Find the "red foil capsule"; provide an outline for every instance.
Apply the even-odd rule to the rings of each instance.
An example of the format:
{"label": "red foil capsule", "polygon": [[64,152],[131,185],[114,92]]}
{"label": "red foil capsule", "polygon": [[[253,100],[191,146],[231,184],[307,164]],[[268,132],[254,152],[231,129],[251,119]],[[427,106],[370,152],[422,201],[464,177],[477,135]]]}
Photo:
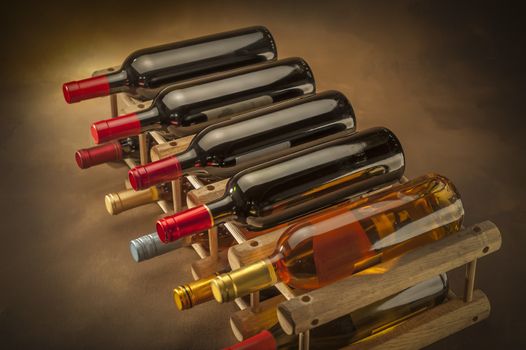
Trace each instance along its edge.
{"label": "red foil capsule", "polygon": [[63,84],[63,91],[64,97],[67,103],[73,103],[92,98],[97,97],[109,95],[110,89],[109,81],[107,77],[103,75],[82,80],[78,81],[73,81]]}
{"label": "red foil capsule", "polygon": [[113,142],[89,148],[83,149],[78,150],[75,154],[75,159],[80,169],[85,169],[95,165],[101,164],[106,162],[120,160],[123,158],[122,147],[119,142]]}
{"label": "red foil capsule", "polygon": [[154,185],[174,180],[178,178],[182,175],[182,171],[180,161],[175,157],[170,157],[142,166],[138,166],[128,171],[128,174],[130,183],[134,190],[139,190],[148,188]]}
{"label": "red foil capsule", "polygon": [[187,210],[180,213],[163,218],[157,221],[156,225],[156,229],[159,237],[162,242],[167,243],[192,234],[211,228],[213,225],[213,219],[208,209],[204,204]]}
{"label": "red foil capsule", "polygon": [[116,139],[125,138],[125,137],[137,135],[141,133],[141,123],[136,113],[132,113],[124,115],[118,117],[96,122],[91,126],[91,133],[94,140],[97,144]]}
{"label": "red foil capsule", "polygon": [[251,337],[246,339],[243,341],[231,346],[223,349],[224,350],[273,350],[277,349],[276,340],[268,330],[265,330]]}

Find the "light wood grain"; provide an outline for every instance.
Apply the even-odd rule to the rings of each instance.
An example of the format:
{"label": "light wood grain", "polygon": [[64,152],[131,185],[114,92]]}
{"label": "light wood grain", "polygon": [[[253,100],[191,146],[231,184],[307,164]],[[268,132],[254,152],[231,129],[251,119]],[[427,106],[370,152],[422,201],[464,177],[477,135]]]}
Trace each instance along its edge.
{"label": "light wood grain", "polygon": [[227,253],[227,250],[220,250],[218,253],[218,257],[216,258],[208,256],[208,257],[195,261],[191,265],[191,271],[194,279],[205,278],[212,275],[217,272],[223,273],[229,271],[228,261],[226,257]]}
{"label": "light wood grain", "polygon": [[297,334],[352,312],[360,308],[387,297],[432,277],[463,265],[469,262],[498,250],[501,245],[501,236],[497,227],[488,220],[445,238],[414,250],[398,258],[380,264],[332,284],[284,302],[278,308],[278,318],[283,329],[289,334]]}
{"label": "light wood grain", "polygon": [[284,229],[280,229],[251,239],[241,244],[230,247],[228,254],[228,261],[232,269],[237,269],[244,265],[250,264],[270,256],[274,252],[278,239],[281,235]]}
{"label": "light wood grain", "polygon": [[240,341],[255,335],[264,330],[269,328],[278,323],[276,311],[276,306],[280,303],[286,300],[284,296],[278,295],[259,303],[259,308],[257,313],[253,312],[251,308],[244,309],[233,313],[230,319],[232,330],[236,338]]}
{"label": "light wood grain", "polygon": [[475,290],[473,294],[473,298],[471,302],[465,303],[462,299],[458,298],[448,301],[431,309],[425,311],[410,318],[402,323],[345,348],[349,350],[374,350],[372,349],[405,350],[420,349],[485,319],[490,315],[490,302],[484,293],[479,290]]}
{"label": "light wood grain", "polygon": [[224,193],[228,179],[225,179],[202,187],[198,189],[192,190],[187,193],[187,199],[188,207],[194,206],[207,203],[217,199],[221,197]]}
{"label": "light wood grain", "polygon": [[129,95],[125,94],[112,95],[117,97],[116,98],[118,109],[118,114],[121,115],[127,114],[139,111],[148,108],[151,104],[152,100],[142,101],[136,99]]}
{"label": "light wood grain", "polygon": [[167,142],[163,144],[159,144],[152,147],[150,151],[150,157],[152,161],[156,161],[179,153],[184,152],[188,147],[191,141],[194,137],[194,134],[189,136],[181,137],[176,140]]}

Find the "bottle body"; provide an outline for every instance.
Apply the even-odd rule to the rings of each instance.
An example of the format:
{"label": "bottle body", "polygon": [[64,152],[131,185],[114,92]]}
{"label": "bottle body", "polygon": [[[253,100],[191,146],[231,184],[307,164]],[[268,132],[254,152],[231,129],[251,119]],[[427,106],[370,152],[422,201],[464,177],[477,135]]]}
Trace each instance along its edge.
{"label": "bottle body", "polygon": [[142,132],[169,126],[186,127],[196,124],[212,122],[225,117],[231,116],[232,112],[237,113],[249,110],[255,106],[258,107],[313,93],[315,89],[312,72],[304,60],[297,58],[291,58],[282,60],[255,65],[195,81],[168,87],[161,91],[152,103],[151,107],[143,111],[97,122],[92,125],[92,135],[96,143],[138,134]]}
{"label": "bottle body", "polygon": [[[400,324],[406,320],[419,313],[440,304],[446,300],[449,287],[446,273],[420,283],[394,295],[374,303],[354,312],[317,327],[310,330],[310,349],[332,349],[341,348]],[[242,343],[255,345],[251,347],[231,347],[231,349],[258,349],[259,339],[270,343],[269,337],[273,338],[274,349],[284,350],[289,349],[296,349],[298,345],[298,336],[288,335],[281,329],[280,325],[276,324],[267,331],[267,336],[257,336],[247,339]]]}
{"label": "bottle body", "polygon": [[[264,108],[209,126],[195,136],[185,152],[143,166],[139,166],[129,171],[130,182],[136,190],[148,187],[155,184],[173,180],[183,175],[191,174],[202,175],[221,174],[213,169],[220,168],[235,168],[236,173],[243,169],[242,164],[253,165],[261,163],[264,158],[268,159],[277,153],[287,149],[291,153],[307,144],[315,144],[317,140],[322,140],[326,137],[346,130],[352,132],[356,127],[355,116],[351,105],[344,95],[335,91],[328,91],[320,94],[304,97]],[[227,170],[223,174],[230,174]]]}
{"label": "bottle body", "polygon": [[167,84],[186,80],[209,74],[228,70],[244,66],[275,59],[277,55],[275,44],[270,32],[264,27],[259,26],[240,29],[139,50],[134,52],[127,57],[119,70],[105,75],[67,83],[63,87],[64,96],[67,102],[71,103],[91,98],[120,92],[124,92],[144,98],[153,98],[160,88]]}
{"label": "bottle body", "polygon": [[[306,150],[247,169],[232,177],[226,186],[225,195],[220,199],[175,215],[164,218],[157,222],[157,230],[162,241],[171,241],[199,229],[204,229],[222,222],[231,221],[257,229],[262,229],[280,224],[306,212],[325,206],[334,204],[333,193],[341,200],[347,196],[381,185],[399,180],[404,172],[404,158],[401,145],[392,132],[383,128],[375,128],[346,136]],[[302,207],[305,203],[309,203],[301,212],[295,210]],[[260,219],[267,220],[272,223],[263,223]]]}
{"label": "bottle body", "polygon": [[[392,188],[348,203],[333,210],[329,209],[308,217],[287,229],[279,239],[275,254],[268,259],[216,278],[211,284],[217,301],[223,301],[252,292],[254,288],[264,288],[281,280],[293,288],[304,289],[318,288],[384,261],[391,259],[415,248],[440,239],[460,229],[464,213],[460,196],[452,183],[444,177],[436,174],[429,174]],[[257,286],[250,279],[260,280]]]}

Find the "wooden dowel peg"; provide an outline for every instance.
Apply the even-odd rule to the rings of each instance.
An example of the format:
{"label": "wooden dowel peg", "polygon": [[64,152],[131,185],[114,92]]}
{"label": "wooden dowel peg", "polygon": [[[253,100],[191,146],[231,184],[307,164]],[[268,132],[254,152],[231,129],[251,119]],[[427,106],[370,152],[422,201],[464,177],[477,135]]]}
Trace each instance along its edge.
{"label": "wooden dowel peg", "polygon": [[147,138],[146,133],[145,132],[138,135],[139,146],[140,160],[141,165],[143,165],[147,164],[148,160]]}
{"label": "wooden dowel peg", "polygon": [[111,94],[110,97],[110,102],[111,114],[112,118],[114,118],[118,116],[119,114],[118,110],[117,95],[115,94]]}
{"label": "wooden dowel peg", "polygon": [[473,294],[475,282],[477,260],[476,259],[466,264],[466,274],[465,278],[464,295],[464,301],[467,302],[471,302],[473,298]]}
{"label": "wooden dowel peg", "polygon": [[260,311],[260,293],[258,290],[257,292],[251,293],[250,296],[250,302],[251,308],[254,313],[256,313]]}
{"label": "wooden dowel peg", "polygon": [[299,336],[298,343],[299,341],[298,349],[301,350],[308,350],[310,346],[310,332],[308,329],[307,331],[300,333]]}
{"label": "wooden dowel peg", "polygon": [[179,178],[171,182],[172,188],[172,197],[174,208],[173,207],[174,213],[176,213],[181,212],[183,208],[182,187],[182,178]]}
{"label": "wooden dowel peg", "polygon": [[218,259],[218,231],[217,227],[213,227],[208,230],[209,249],[210,253],[210,257],[213,259]]}

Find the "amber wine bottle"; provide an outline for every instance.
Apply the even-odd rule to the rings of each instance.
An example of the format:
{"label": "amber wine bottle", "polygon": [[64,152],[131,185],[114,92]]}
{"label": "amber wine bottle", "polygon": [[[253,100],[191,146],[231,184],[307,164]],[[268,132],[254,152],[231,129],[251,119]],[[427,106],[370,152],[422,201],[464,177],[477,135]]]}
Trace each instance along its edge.
{"label": "amber wine bottle", "polygon": [[[356,311],[310,330],[310,349],[331,349],[342,348],[354,342],[379,333],[399,324],[417,314],[442,303],[446,299],[449,288],[446,273],[420,283],[396,294],[374,303]],[[298,345],[298,336],[286,334],[278,323],[268,330],[226,349],[248,350],[279,349],[279,350],[296,349]]]}
{"label": "amber wine bottle", "polygon": [[265,27],[260,26],[240,29],[143,49],[131,53],[125,60],[120,69],[104,75],[92,77],[78,81],[71,81],[63,85],[63,92],[65,100],[69,103],[120,92],[125,92],[140,98],[153,98],[156,92],[165,85],[199,77],[208,74],[227,70],[269,60],[274,60],[277,56],[275,43],[269,31]]}
{"label": "amber wine bottle", "polygon": [[464,213],[459,194],[452,183],[444,177],[436,174],[428,174],[386,191],[374,193],[333,210],[326,210],[302,222],[292,226],[281,235],[274,254],[269,258],[219,276],[210,283],[214,297],[218,302],[230,301],[281,281],[294,288],[303,289],[315,289],[384,261],[400,255],[414,248],[439,239],[460,229]]}
{"label": "amber wine bottle", "polygon": [[213,174],[216,168],[237,168],[237,173],[241,164],[260,164],[262,159],[283,150],[293,151],[314,140],[322,140],[326,137],[345,130],[354,131],[356,123],[352,105],[342,93],[335,91],[327,91],[322,93],[281,103],[237,116],[229,120],[211,125],[196,135],[184,152],[155,162],[135,167],[129,171],[129,179],[133,188],[137,190],[176,179],[183,175],[194,174]]}
{"label": "amber wine bottle", "polygon": [[[157,231],[162,241],[167,242],[175,240],[197,231],[204,230],[226,221],[234,221],[255,229],[263,229],[277,225],[290,220],[306,211],[295,213],[294,209],[311,200],[321,205],[325,197],[339,191],[348,191],[356,193],[373,187],[400,179],[404,170],[404,159],[401,145],[393,133],[384,128],[374,128],[337,139],[308,149],[301,153],[296,153],[244,170],[232,177],[226,185],[225,194],[219,199],[164,218],[157,221]],[[278,217],[278,220],[257,227],[263,218]]]}
{"label": "amber wine bottle", "polygon": [[314,77],[307,63],[302,58],[290,58],[281,60],[254,65],[215,75],[181,84],[171,85],[162,90],[153,101],[150,107],[135,113],[128,114],[109,119],[96,122],[91,126],[92,137],[96,143],[100,143],[135,135],[145,131],[162,129],[170,126],[177,127],[187,127],[198,123],[216,122],[233,114],[313,93],[315,89]]}

